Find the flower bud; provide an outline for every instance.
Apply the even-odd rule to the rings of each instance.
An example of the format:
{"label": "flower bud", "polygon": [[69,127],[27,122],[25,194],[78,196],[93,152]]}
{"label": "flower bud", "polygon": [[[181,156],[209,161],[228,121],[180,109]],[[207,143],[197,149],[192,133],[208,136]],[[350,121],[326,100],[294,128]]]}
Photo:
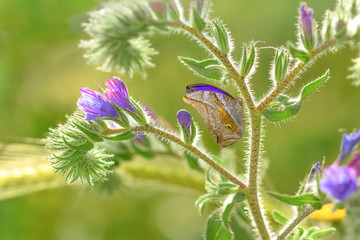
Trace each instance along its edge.
{"label": "flower bud", "polygon": [[289,56],[285,49],[283,48],[279,49],[278,48],[275,55],[274,66],[274,78],[277,83],[281,82],[286,76],[287,74],[289,60]]}
{"label": "flower bud", "polygon": [[113,102],[122,108],[124,108],[130,111],[135,113],[136,112],[134,108],[129,102],[129,97],[126,86],[125,85],[120,79],[113,77],[115,78],[109,79],[104,84],[109,87],[105,91],[105,97],[109,100]]}
{"label": "flower bud", "polygon": [[177,117],[179,124],[184,126],[189,134],[190,134],[190,130],[192,118],[189,112],[188,112],[184,110],[180,110],[177,114]]}
{"label": "flower bud", "polygon": [[360,128],[357,132],[349,134],[349,135],[344,134],[343,136],[343,140],[341,146],[341,152],[339,158],[336,160],[338,164],[339,163],[348,155],[350,154],[360,140]]}
{"label": "flower bud", "polygon": [[300,13],[301,27],[300,31],[301,31],[300,37],[301,35],[301,40],[306,50],[312,50],[314,46],[314,32],[313,27],[312,10],[308,8],[307,4],[304,1],[301,6]]}

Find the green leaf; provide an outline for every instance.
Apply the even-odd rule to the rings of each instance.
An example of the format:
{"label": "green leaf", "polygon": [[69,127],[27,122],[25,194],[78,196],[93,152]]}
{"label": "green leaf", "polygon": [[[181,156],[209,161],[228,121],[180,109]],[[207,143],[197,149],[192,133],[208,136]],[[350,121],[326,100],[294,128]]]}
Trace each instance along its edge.
{"label": "green leaf", "polygon": [[127,131],[123,133],[113,136],[104,136],[102,137],[108,140],[115,141],[122,141],[131,139],[135,137],[137,135],[133,133],[133,132],[129,130],[130,131]]}
{"label": "green leaf", "polygon": [[77,145],[71,143],[67,141],[65,137],[63,137],[63,140],[66,145],[71,149],[76,150],[87,151],[91,150],[94,146],[90,141],[85,141],[84,143]]}
{"label": "green leaf", "polygon": [[[87,129],[80,124],[79,122],[73,121],[73,124],[83,133],[92,140],[96,142],[100,142],[103,141],[103,138],[98,135],[97,133],[93,132],[88,129]],[[78,119],[77,121],[79,121]]]}
{"label": "green leaf", "polygon": [[224,209],[221,216],[223,222],[225,227],[228,229],[229,229],[229,225],[230,215],[232,210],[236,203],[238,203],[243,201],[247,198],[246,197],[245,193],[241,192],[234,195],[232,201],[224,207]]}
{"label": "green leaf", "polygon": [[296,98],[291,98],[288,96],[281,94],[271,103],[269,105],[262,113],[269,121],[275,122],[285,120],[293,116],[300,110],[301,106],[303,100],[313,92],[329,78],[329,69],[324,75],[306,85],[302,90],[300,96]]}
{"label": "green leaf", "polygon": [[206,227],[205,238],[207,240],[231,240],[232,238],[232,234],[229,229],[225,227],[221,218],[221,208],[219,208],[208,218]]}
{"label": "green leaf", "polygon": [[315,208],[319,210],[322,206],[321,200],[317,197],[310,193],[306,193],[301,195],[295,196],[284,195],[276,193],[270,192],[268,192],[269,195],[284,203],[291,205],[298,206],[300,206],[304,204],[309,204]]}
{"label": "green leaf", "polygon": [[130,125],[128,118],[124,113],[123,111],[124,109],[120,107],[116,104],[112,102],[112,104],[115,108],[117,111],[119,115],[119,118],[117,119],[108,118],[106,119],[112,120],[121,126],[125,128],[129,127]]}
{"label": "green leaf", "polygon": [[212,193],[208,193],[201,196],[196,200],[195,204],[197,208],[198,208],[201,215],[202,215],[204,210],[206,206],[209,202],[215,201],[219,199],[219,196],[217,196]]}
{"label": "green leaf", "polygon": [[308,236],[311,238],[316,239],[324,237],[329,235],[336,231],[336,229],[334,228],[331,228],[323,230],[313,232],[313,233]]}
{"label": "green leaf", "polygon": [[[139,124],[144,125],[147,123],[147,119],[143,110],[139,104],[135,102],[132,98],[129,98],[129,103],[132,105],[136,112],[136,114],[131,115],[134,119],[134,120],[138,122]],[[133,113],[130,111],[129,111],[129,112]],[[138,117],[135,117],[136,116]]]}
{"label": "green leaf", "polygon": [[216,43],[220,51],[224,54],[228,54],[230,50],[230,44],[229,40],[228,33],[221,21],[217,20],[212,21],[214,26],[213,30],[212,28],[214,37],[215,37]]}
{"label": "green leaf", "polygon": [[200,14],[198,9],[194,7],[192,10],[192,26],[199,32],[201,32],[206,26],[206,22],[202,19],[201,14]]}
{"label": "green leaf", "polygon": [[281,224],[286,224],[288,220],[287,218],[278,212],[279,211],[274,210],[273,212],[273,216],[276,221]]}
{"label": "green leaf", "polygon": [[199,168],[198,158],[194,156],[187,151],[184,151],[184,155],[186,158],[189,166],[193,169],[199,169],[200,167]]}
{"label": "green leaf", "polygon": [[181,61],[191,70],[203,77],[211,79],[219,80],[222,78],[223,72],[221,69],[219,69],[218,61],[214,59],[208,59],[200,61],[185,57],[179,57],[180,62]]}
{"label": "green leaf", "polygon": [[306,52],[299,49],[294,46],[293,44],[289,43],[289,47],[290,53],[293,58],[296,58],[303,62],[308,62],[310,59],[309,55]]}

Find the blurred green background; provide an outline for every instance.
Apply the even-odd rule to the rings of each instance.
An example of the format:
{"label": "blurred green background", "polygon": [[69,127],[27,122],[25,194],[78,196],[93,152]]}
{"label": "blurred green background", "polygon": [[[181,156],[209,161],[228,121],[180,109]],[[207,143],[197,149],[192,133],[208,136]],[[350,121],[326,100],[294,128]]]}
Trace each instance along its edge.
{"label": "blurred green background", "polygon": [[[197,58],[206,57],[205,53],[185,36],[152,36],[151,41],[160,54],[153,59],[157,67],[148,70],[148,77],[144,80],[138,75],[131,79],[112,73],[103,73],[88,65],[82,56],[83,50],[77,47],[79,40],[86,38],[81,29],[81,23],[87,20],[86,12],[99,7],[100,0],[0,0],[0,140],[5,143],[16,137],[44,138],[49,127],[54,127],[65,120],[65,115],[74,112],[81,87],[97,88],[95,81],[102,85],[106,79],[115,75],[125,80],[130,93],[135,99],[151,106],[157,115],[175,125],[177,111],[182,108],[189,110],[202,127],[206,146],[215,153],[220,150],[204,128],[202,120],[191,107],[182,102],[183,90],[186,85],[205,81],[195,76],[176,59],[179,55]],[[94,192],[75,187],[68,187],[55,190],[44,191],[0,202],[0,240],[27,239],[116,239],[127,240],[150,239],[200,239],[204,218],[199,216],[194,204],[197,194],[165,189],[137,189],[126,194],[113,197],[97,197]],[[360,127],[359,115],[360,89],[352,86],[346,78],[351,60],[357,53],[346,47],[334,54],[328,54],[315,63],[291,89],[294,96],[305,83],[324,73],[327,68],[331,68],[331,79],[320,91],[305,101],[299,115],[285,123],[276,124],[266,123],[265,155],[269,162],[269,169],[265,177],[265,185],[273,190],[288,194],[295,193],[298,184],[316,161],[321,161],[324,155],[328,165],[336,158],[341,140],[339,129],[351,130]],[[289,40],[295,41],[295,24],[300,1],[283,0],[265,1],[226,0],[214,2],[212,15],[222,18],[232,32],[238,54],[244,41],[261,40],[260,46],[282,46]],[[260,62],[257,74],[253,77],[252,84],[257,97],[261,98],[268,89],[269,65],[272,59],[273,49],[262,49],[260,53]],[[315,20],[321,20],[324,10],[334,6],[335,0],[312,1],[307,4],[314,9]],[[233,145],[241,158],[244,143]],[[229,92],[235,94],[234,89],[228,88]],[[186,7],[190,1],[183,1]]]}

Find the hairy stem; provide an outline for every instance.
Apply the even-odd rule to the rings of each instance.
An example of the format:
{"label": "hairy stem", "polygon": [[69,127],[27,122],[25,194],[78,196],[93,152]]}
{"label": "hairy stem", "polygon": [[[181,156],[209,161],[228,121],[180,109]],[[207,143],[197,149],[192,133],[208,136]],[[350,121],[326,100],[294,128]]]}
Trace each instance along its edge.
{"label": "hairy stem", "polygon": [[155,134],[181,146],[205,162],[227,179],[240,187],[244,189],[248,186],[244,183],[234,175],[220,165],[215,161],[199,150],[199,149],[192,145],[188,144],[183,141],[178,137],[163,130],[150,125],[145,125],[143,126],[135,126],[128,129],[110,129],[102,134],[108,135],[122,133],[130,130],[134,132],[147,132]]}
{"label": "hairy stem", "polygon": [[261,135],[260,129],[261,125],[261,116],[260,111],[258,111],[253,100],[248,87],[245,81],[245,77],[241,75],[233,65],[226,54],[224,54],[204,35],[193,28],[181,22],[173,22],[168,24],[173,27],[180,28],[198,39],[215,57],[219,59],[226,68],[228,72],[233,78],[238,86],[249,110],[251,122],[251,139],[250,152],[249,181],[248,202],[259,233],[262,239],[265,240],[270,239],[270,237],[263,218],[258,199],[257,178],[258,171],[259,151]]}
{"label": "hairy stem", "polygon": [[295,79],[304,68],[312,61],[322,53],[328,49],[330,47],[336,43],[336,40],[332,40],[325,42],[313,50],[312,50],[310,54],[309,54],[311,58],[310,61],[306,62],[306,63],[299,61],[297,63],[281,82],[277,84],[275,88],[263,99],[257,107],[257,110],[261,112],[262,111],[288,86],[291,81]]}
{"label": "hairy stem", "polygon": [[312,213],[315,209],[311,207],[307,207],[307,208],[297,214],[297,216],[282,229],[276,238],[276,240],[281,240],[285,238],[295,227],[303,221],[306,217]]}
{"label": "hairy stem", "polygon": [[266,227],[260,206],[258,196],[258,185],[257,187],[258,180],[257,175],[258,177],[258,165],[260,148],[261,130],[261,115],[259,112],[255,112],[250,115],[254,116],[251,119],[251,150],[250,154],[249,177],[249,185],[247,195],[249,206],[260,235],[263,240],[270,239],[269,233]]}

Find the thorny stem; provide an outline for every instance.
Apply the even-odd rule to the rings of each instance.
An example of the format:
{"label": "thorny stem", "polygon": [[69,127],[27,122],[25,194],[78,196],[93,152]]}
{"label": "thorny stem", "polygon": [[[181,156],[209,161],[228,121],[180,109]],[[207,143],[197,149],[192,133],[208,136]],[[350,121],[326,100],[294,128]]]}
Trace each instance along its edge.
{"label": "thorny stem", "polygon": [[136,126],[125,129],[110,129],[102,134],[109,135],[122,133],[127,131],[138,132],[149,132],[164,138],[183,147],[193,154],[201,159],[217,171],[223,176],[233,183],[244,189],[248,186],[227,170],[220,165],[215,161],[199,150],[199,149],[192,145],[188,144],[183,141],[178,137],[163,130],[150,125],[146,125],[142,126]]}
{"label": "thorny stem", "polygon": [[313,207],[307,207],[307,208],[297,214],[297,216],[291,221],[281,230],[279,234],[276,238],[276,240],[281,240],[285,238],[296,226],[300,223],[309,215],[315,210]]}

